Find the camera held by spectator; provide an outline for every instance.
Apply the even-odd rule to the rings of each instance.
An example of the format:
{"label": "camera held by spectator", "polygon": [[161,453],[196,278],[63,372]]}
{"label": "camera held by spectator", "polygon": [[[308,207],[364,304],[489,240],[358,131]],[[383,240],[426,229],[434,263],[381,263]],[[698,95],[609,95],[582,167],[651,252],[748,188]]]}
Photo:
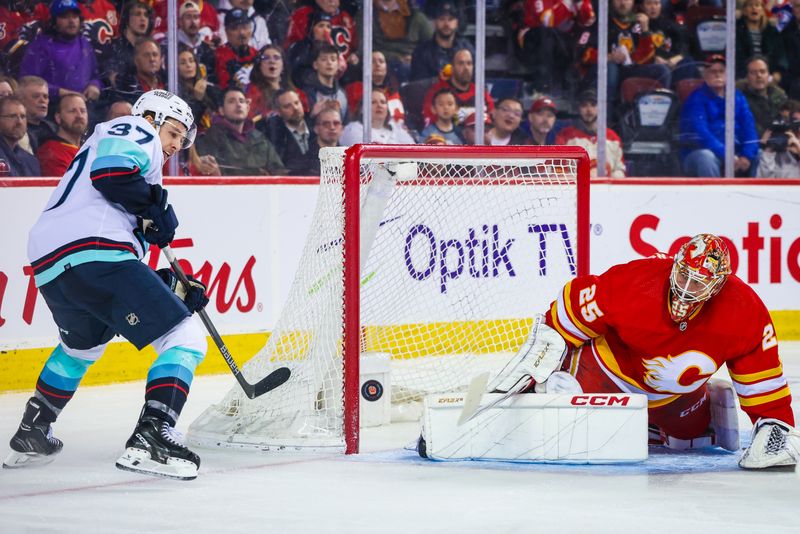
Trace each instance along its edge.
{"label": "camera held by spectator", "polygon": [[789,144],[792,137],[796,139],[800,136],[800,121],[794,121],[788,122],[783,120],[779,120],[773,122],[767,130],[762,138],[762,149],[777,152],[785,152],[789,148]]}

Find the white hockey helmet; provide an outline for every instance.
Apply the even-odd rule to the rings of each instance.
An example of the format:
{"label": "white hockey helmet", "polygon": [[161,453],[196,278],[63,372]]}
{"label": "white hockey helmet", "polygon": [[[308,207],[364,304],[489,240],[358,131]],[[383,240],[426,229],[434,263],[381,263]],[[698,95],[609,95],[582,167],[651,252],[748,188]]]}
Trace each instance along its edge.
{"label": "white hockey helmet", "polygon": [[148,112],[153,114],[155,126],[158,130],[166,119],[170,118],[185,126],[187,131],[182,144],[183,149],[189,148],[193,144],[196,134],[196,126],[191,108],[183,99],[168,91],[159,89],[146,92],[139,97],[132,107],[131,116],[143,116]]}

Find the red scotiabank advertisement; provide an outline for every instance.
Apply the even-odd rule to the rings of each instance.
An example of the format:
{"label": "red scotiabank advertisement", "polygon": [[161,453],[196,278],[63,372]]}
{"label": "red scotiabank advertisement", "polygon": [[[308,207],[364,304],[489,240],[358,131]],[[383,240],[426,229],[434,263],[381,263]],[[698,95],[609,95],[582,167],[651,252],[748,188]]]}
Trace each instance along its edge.
{"label": "red scotiabank advertisement", "polygon": [[[695,182],[663,180],[638,183],[598,183],[591,186],[590,271],[598,273],[615,264],[661,252],[673,253],[692,235],[703,232],[721,234],[730,247],[734,271],[757,291],[770,310],[800,310],[800,182],[748,181]],[[269,331],[276,322],[291,287],[312,222],[318,186],[309,180],[292,183],[278,179],[239,181],[215,181],[213,185],[170,184],[170,199],[181,222],[173,246],[184,267],[208,285],[211,302],[208,310],[222,334]],[[513,283],[525,276],[540,276],[542,237],[527,226],[512,227],[496,224],[505,214],[493,213],[491,201],[474,220],[461,219],[461,227],[448,227],[446,236],[419,233],[424,221],[403,222],[418,233],[405,235],[415,246],[447,238],[447,243],[460,239],[468,252],[471,240],[482,239],[503,260],[489,276],[469,276],[469,270],[447,272],[447,248],[440,248],[440,258],[436,258],[437,247],[431,246],[430,263],[441,262],[430,274],[421,271],[428,262],[403,258],[403,246],[397,248],[398,261],[409,267],[408,276],[394,274],[393,282],[426,299],[454,299],[472,292],[476,284]],[[57,336],[49,312],[34,286],[26,253],[27,233],[46,203],[54,185],[50,183],[22,186],[4,183],[0,203],[0,350],[55,345]],[[568,279],[571,269],[558,265],[560,243],[576,243],[575,219],[551,222],[569,230],[569,240],[555,235],[546,237],[554,274]],[[540,311],[555,295],[530,296],[530,315]],[[166,267],[166,261],[157,250],[149,252],[144,261],[154,268]],[[497,309],[498,318],[526,314],[527,310]],[[424,320],[441,321],[449,318],[432,315]],[[474,238],[475,229],[489,229]]]}

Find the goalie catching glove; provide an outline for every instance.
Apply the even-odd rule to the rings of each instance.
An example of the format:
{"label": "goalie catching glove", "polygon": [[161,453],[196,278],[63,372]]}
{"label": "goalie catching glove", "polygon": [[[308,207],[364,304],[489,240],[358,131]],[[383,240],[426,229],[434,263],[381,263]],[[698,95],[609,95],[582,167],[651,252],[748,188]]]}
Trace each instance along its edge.
{"label": "goalie catching glove", "polygon": [[187,277],[190,283],[190,288],[185,288],[176,275],[170,268],[163,268],[156,271],[156,273],[164,282],[185,304],[191,313],[201,310],[208,304],[209,300],[205,293],[207,289],[205,285],[188,274]]}
{"label": "goalie catching glove", "polygon": [[488,384],[488,391],[506,393],[522,380],[530,381],[532,379],[539,384],[546,382],[553,372],[559,369],[567,352],[567,346],[565,341],[559,333],[544,323],[544,316],[538,315],[530,334],[519,350],[493,380]]}
{"label": "goalie catching glove", "polygon": [[800,460],[800,431],[782,421],[775,419],[759,419],[755,425],[750,446],[746,449],[739,462],[739,466],[745,469],[761,469],[770,467],[793,466]]}

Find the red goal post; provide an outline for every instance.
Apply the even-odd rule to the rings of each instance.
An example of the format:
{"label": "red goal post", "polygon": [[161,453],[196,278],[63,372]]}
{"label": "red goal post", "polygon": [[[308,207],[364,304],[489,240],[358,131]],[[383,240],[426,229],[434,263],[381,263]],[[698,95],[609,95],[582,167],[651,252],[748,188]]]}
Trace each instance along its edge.
{"label": "red goal post", "polygon": [[[576,161],[577,217],[578,244],[577,249],[577,270],[579,275],[589,274],[589,220],[590,160],[584,148],[569,146],[478,146],[386,145],[357,144],[346,150],[344,165],[344,183],[346,191],[359,191],[361,179],[361,166],[364,159],[375,158],[418,160],[435,155],[441,155],[456,162],[467,159],[484,159],[488,158],[500,160],[526,158],[561,160],[572,160]],[[359,209],[359,195],[345,193],[344,231],[348,237],[344,243],[344,326],[343,349],[344,371],[344,434],[347,454],[359,453],[359,411],[360,299],[359,244],[360,240]]]}

